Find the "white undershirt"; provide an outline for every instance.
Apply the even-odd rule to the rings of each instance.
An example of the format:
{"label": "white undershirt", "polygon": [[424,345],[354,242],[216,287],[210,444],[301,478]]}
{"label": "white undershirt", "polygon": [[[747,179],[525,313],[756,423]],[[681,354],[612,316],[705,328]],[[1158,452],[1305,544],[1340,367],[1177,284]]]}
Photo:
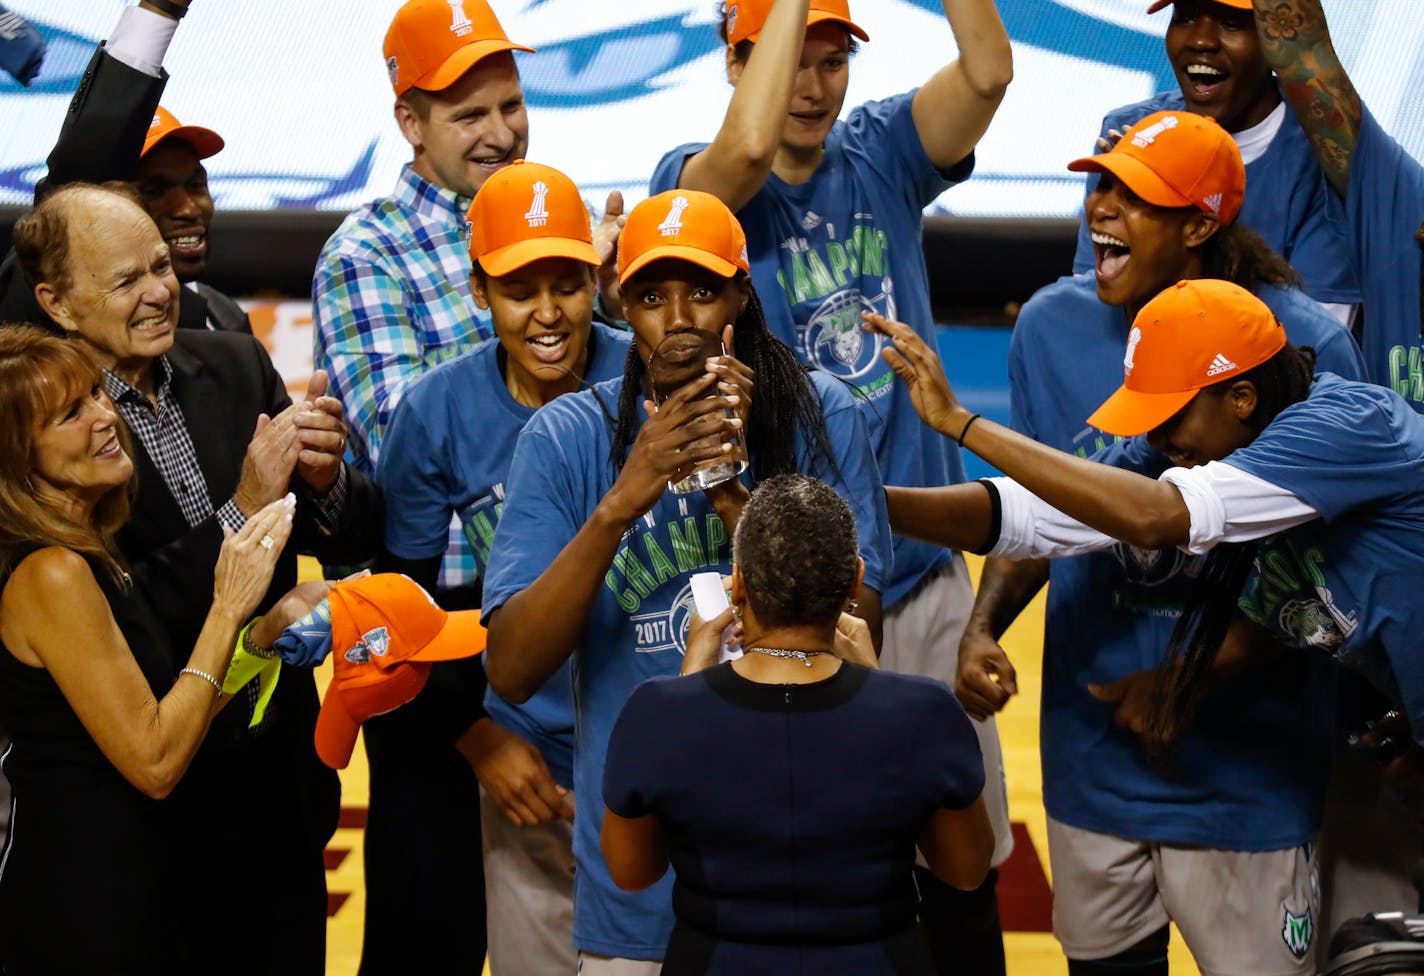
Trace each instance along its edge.
{"label": "white undershirt", "polygon": [[[1189,513],[1189,539],[1182,549],[1194,555],[1204,554],[1221,542],[1245,542],[1269,536],[1317,518],[1320,514],[1291,492],[1223,462],[1212,462],[1195,468],[1170,468],[1158,479],[1176,486]],[[1065,557],[1100,550],[1115,544],[1114,539],[1067,516],[1008,478],[991,478],[1000,495],[1002,516],[1000,536],[989,555],[1018,559]]]}
{"label": "white undershirt", "polygon": [[1279,132],[1286,116],[1287,107],[1283,99],[1266,118],[1254,126],[1233,134],[1233,139],[1237,144],[1241,154],[1243,165],[1248,165],[1263,156]]}
{"label": "white undershirt", "polygon": [[178,25],[176,20],[137,6],[125,7],[105,47],[106,52],[116,60],[138,71],[153,77],[160,77],[164,57]]}

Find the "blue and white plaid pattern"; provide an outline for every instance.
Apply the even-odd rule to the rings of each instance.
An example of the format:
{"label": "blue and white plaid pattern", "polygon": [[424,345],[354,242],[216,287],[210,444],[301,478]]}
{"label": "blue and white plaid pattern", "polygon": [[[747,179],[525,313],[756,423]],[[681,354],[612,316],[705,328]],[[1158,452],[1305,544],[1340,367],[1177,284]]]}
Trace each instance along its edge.
{"label": "blue and white plaid pattern", "polygon": [[[380,443],[406,385],[429,368],[493,337],[492,325],[470,298],[467,211],[471,200],[426,181],[406,165],[392,196],[368,204],[351,213],[323,249],[313,278],[314,363],[329,372],[332,391],[343,403],[350,434],[350,456],[360,470],[373,476]],[[455,519],[441,574],[442,588],[472,583],[476,577],[474,556]]]}

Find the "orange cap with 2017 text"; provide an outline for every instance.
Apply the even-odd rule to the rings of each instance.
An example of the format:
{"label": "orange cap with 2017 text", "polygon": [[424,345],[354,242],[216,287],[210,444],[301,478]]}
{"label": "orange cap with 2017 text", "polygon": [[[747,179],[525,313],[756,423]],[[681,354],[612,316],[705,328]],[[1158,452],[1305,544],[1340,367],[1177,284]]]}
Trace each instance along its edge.
{"label": "orange cap with 2017 text", "polygon": [[335,584],[329,593],[333,677],[319,711],[314,736],[316,752],[326,765],[336,770],[348,766],[360,725],[368,718],[389,712],[411,701],[424,688],[432,663],[470,657],[485,650],[486,634],[478,610],[448,612],[438,607],[427,593],[410,578],[394,573],[382,573]]}
{"label": "orange cap with 2017 text", "polygon": [[145,137],[140,157],[145,155],[158,144],[170,138],[178,139],[189,144],[200,159],[206,159],[221,151],[225,145],[224,139],[213,130],[198,126],[183,125],[165,108],[158,106]]}
{"label": "orange cap with 2017 text", "polygon": [[1201,389],[1239,376],[1272,358],[1287,342],[1284,329],[1266,304],[1235,283],[1212,279],[1183,280],[1159,293],[1141,309],[1134,321],[1125,350],[1123,385],[1086,420],[1088,424],[1113,435],[1132,436],[1154,430],[1186,406]]}
{"label": "orange cap with 2017 text", "polygon": [[1217,216],[1223,225],[1229,225],[1238,216],[1245,193],[1246,175],[1239,148],[1232,137],[1214,119],[1184,111],[1164,111],[1149,115],[1127,130],[1110,151],[1072,161],[1067,168],[1074,172],[1109,172],[1145,201],[1160,207],[1195,207]]}
{"label": "orange cap with 2017 text", "polygon": [[[725,7],[726,26],[729,44],[735,45],[745,40],[756,42],[770,12],[774,0],[727,0]],[[869,41],[869,35],[850,19],[848,0],[811,0],[807,21],[807,27],[826,21],[843,24],[850,32],[862,41]]]}
{"label": "orange cap with 2017 text", "polygon": [[518,160],[496,171],[481,187],[468,210],[471,256],[489,276],[500,277],[542,258],[568,258],[597,266],[601,263],[592,242],[590,218],[577,185],[568,176],[550,166]]}
{"label": "orange cap with 2017 text", "polygon": [[495,53],[518,50],[532,53],[534,49],[510,41],[494,12],[484,0],[407,0],[397,12],[385,36],[383,50],[388,76],[397,96],[414,87],[430,91],[441,91],[453,84],[480,60]]}
{"label": "orange cap with 2017 text", "polygon": [[674,189],[643,200],[628,215],[619,240],[618,257],[619,281],[624,283],[641,268],[659,259],[678,259],[691,262],[725,278],[733,277],[738,270],[749,271],[746,237],[736,217],[718,197],[701,191]]}

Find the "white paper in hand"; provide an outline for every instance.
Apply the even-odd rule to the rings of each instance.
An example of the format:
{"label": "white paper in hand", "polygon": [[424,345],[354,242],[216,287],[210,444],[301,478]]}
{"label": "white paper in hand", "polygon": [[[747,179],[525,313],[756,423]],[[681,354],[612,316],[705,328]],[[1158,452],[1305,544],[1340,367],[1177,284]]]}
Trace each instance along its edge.
{"label": "white paper in hand", "polygon": [[[712,620],[726,610],[729,603],[721,574],[713,571],[694,574],[690,581],[695,610],[703,620]],[[723,636],[721,651],[719,657],[719,664],[742,657],[742,649],[729,642],[730,626]]]}

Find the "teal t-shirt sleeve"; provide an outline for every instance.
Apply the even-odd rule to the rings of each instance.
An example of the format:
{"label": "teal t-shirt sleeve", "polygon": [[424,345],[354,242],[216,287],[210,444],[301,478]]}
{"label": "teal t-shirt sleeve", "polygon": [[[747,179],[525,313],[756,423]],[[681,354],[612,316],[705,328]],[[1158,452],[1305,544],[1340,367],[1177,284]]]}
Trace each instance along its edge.
{"label": "teal t-shirt sleeve", "polygon": [[1025,304],[1011,334],[1007,368],[1010,394],[1010,427],[1015,431],[1037,441],[1041,440],[1037,427],[1032,418],[1032,410],[1035,402],[1030,390],[1025,359],[1028,355],[1025,324],[1025,316],[1037,314]]}
{"label": "teal t-shirt sleeve", "polygon": [[649,182],[649,195],[652,196],[676,188],[679,182],[681,173],[687,161],[708,147],[709,143],[688,143],[677,147],[665,154],[658,163]]}
{"label": "teal t-shirt sleeve", "polygon": [[534,582],[562,551],[582,525],[582,513],[574,513],[570,504],[577,494],[569,476],[570,466],[552,432],[541,423],[543,416],[538,414],[520,434],[506,485],[506,505],[497,526],[485,578],[483,612],[487,615]]}
{"label": "teal t-shirt sleeve", "polygon": [[818,392],[822,398],[827,432],[839,471],[839,479],[826,464],[819,464],[812,473],[833,486],[851,508],[856,522],[861,557],[865,563],[864,585],[884,593],[893,575],[893,541],[888,519],[883,479],[870,442],[867,425],[861,410],[838,381],[815,373]]}
{"label": "teal t-shirt sleeve", "polygon": [[1418,468],[1402,449],[1383,389],[1326,377],[1317,380],[1309,398],[1286,409],[1249,445],[1225,457],[1224,462],[1294,494],[1315,509],[1328,522],[1353,509],[1418,491]]}
{"label": "teal t-shirt sleeve", "polygon": [[453,511],[450,473],[445,464],[445,452],[428,425],[439,416],[430,416],[422,410],[420,401],[407,395],[398,406],[385,437],[377,468],[376,479],[382,490],[386,508],[384,543],[390,553],[404,559],[422,559],[440,555],[446,550]]}
{"label": "teal t-shirt sleeve", "polygon": [[913,118],[912,105],[916,89],[884,100],[867,102],[850,113],[845,122],[844,145],[847,154],[859,154],[878,161],[875,169],[903,195],[911,209],[922,210],[950,186],[968,179],[974,167],[974,152],[945,170],[937,169],[926,153]]}
{"label": "teal t-shirt sleeve", "polygon": [[1344,201],[1330,193],[1330,214],[1345,224],[1341,230],[1357,269],[1369,272],[1376,268],[1393,266],[1405,256],[1412,262],[1414,275],[1418,277],[1420,257],[1417,248],[1406,250],[1406,255],[1399,254],[1400,241],[1412,239],[1424,214],[1424,166],[1410,156],[1378,123],[1368,108],[1364,106],[1362,122],[1350,168],[1348,193]]}

